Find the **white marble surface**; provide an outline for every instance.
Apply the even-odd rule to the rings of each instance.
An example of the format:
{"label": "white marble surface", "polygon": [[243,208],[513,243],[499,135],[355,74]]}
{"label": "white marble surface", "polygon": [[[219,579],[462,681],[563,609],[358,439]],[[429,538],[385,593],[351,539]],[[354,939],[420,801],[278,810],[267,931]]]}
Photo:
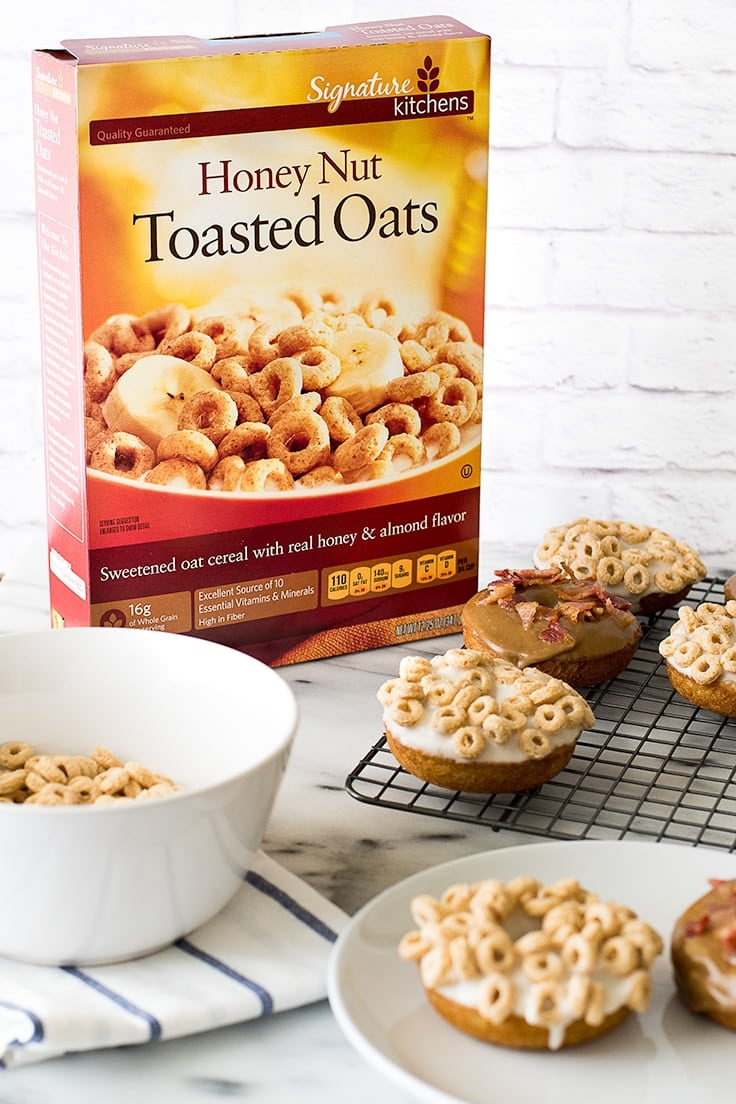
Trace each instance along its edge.
{"label": "white marble surface", "polygon": [[[290,763],[265,836],[264,850],[351,914],[381,891],[424,867],[492,848],[535,842],[531,836],[398,811],[356,801],[344,789],[345,778],[380,736],[380,714],[375,692],[382,679],[394,674],[407,647],[396,647],[281,669],[297,695],[301,720]],[[344,1037],[325,1000],[310,1007],[189,1038],[134,1047],[72,1055],[27,1067],[0,1072],[0,1103],[9,1104],[77,1104],[81,1098],[119,1104],[141,1101],[162,1104],[196,1104],[217,1099],[247,1100],[251,1104],[375,1104],[407,1104],[411,1097],[358,1056]],[[0,633],[48,628],[44,546],[38,541],[0,584]],[[411,650],[431,653],[460,642],[459,636],[412,645]],[[496,567],[505,556],[481,557]]]}
{"label": "white marble surface", "polygon": [[[381,680],[395,673],[406,648],[396,647],[285,668],[280,671],[295,691],[300,709],[300,726],[285,779],[264,840],[265,851],[352,914],[382,890],[422,868],[497,846],[531,842],[528,836],[438,820],[358,802],[344,791],[344,779],[380,736],[380,709],[374,695]],[[77,1104],[80,1099],[104,1100],[105,1104],[129,1104],[130,1100],[172,1104],[202,1104],[203,1100],[247,1099],[250,1104],[343,1104],[349,1098],[352,1104],[405,1104],[411,1098],[374,1070],[348,1045],[326,1001],[306,1008],[193,1037],[137,1047],[72,1055],[31,1066],[0,1072],[0,1101],[7,1104]],[[11,567],[0,585],[0,633],[49,628],[44,544],[35,540],[21,562]],[[412,646],[412,650],[446,648],[459,641],[456,636]]]}

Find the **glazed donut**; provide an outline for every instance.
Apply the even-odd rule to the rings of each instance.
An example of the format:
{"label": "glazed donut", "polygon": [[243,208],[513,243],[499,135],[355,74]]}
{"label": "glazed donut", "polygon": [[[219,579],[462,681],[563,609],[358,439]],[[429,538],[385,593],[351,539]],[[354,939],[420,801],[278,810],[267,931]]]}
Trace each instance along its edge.
{"label": "glazed donut", "polygon": [[311,469],[325,464],[330,456],[330,440],[328,428],[319,414],[305,410],[287,414],[277,419],[271,430],[267,445],[268,456],[282,461],[290,473],[294,476],[302,475]]}
{"label": "glazed donut", "polygon": [[162,460],[144,475],[143,482],[181,489],[207,490],[207,478],[202,468],[193,461],[179,457]]}
{"label": "glazed donut", "polygon": [[225,391],[213,388],[197,392],[184,402],[178,420],[178,428],[198,430],[207,436],[216,446],[236,426],[238,419],[238,408],[232,397]]}
{"label": "glazed donut", "polygon": [[565,563],[577,578],[596,577],[601,584],[614,593],[629,600],[634,613],[651,614],[677,605],[686,595],[693,584],[705,577],[706,569],[698,554],[688,545],[664,532],[649,526],[616,520],[595,520],[580,518],[569,525],[553,527],[544,534],[534,554],[534,563],[543,569]]}
{"label": "glazed donut", "polygon": [[711,889],[687,907],[675,922],[670,943],[670,954],[678,996],[692,1012],[706,1016],[732,1030],[736,1030],[736,961],[734,957],[734,933],[736,929],[736,880],[710,879]]}
{"label": "glazed donut", "polygon": [[377,696],[383,707],[383,723],[389,748],[399,763],[414,776],[448,789],[481,793],[511,793],[536,787],[560,772],[568,764],[581,731],[592,726],[595,719],[587,703],[569,685],[532,668],[525,672],[508,662],[471,649],[454,648],[430,660],[412,656],[401,661],[398,677],[383,682]]}
{"label": "glazed donut", "polygon": [[533,666],[574,686],[589,686],[609,680],[622,672],[632,659],[642,635],[642,629],[628,602],[606,590],[595,578],[576,580],[563,568],[504,570],[495,572],[496,579],[466,603],[462,611],[463,636],[467,646],[505,659],[522,668]]}
{"label": "glazed donut", "polygon": [[239,456],[246,464],[256,460],[262,459],[266,456],[269,439],[272,431],[269,426],[262,422],[245,422],[239,424],[233,429],[219,442],[219,455],[221,459],[232,456]]}
{"label": "glazed donut", "polygon": [[681,607],[669,634],[659,645],[659,652],[665,658],[668,677],[679,694],[694,705],[728,717],[736,717],[736,600],[728,600],[725,605],[710,602],[702,603],[695,609],[689,606]]}
{"label": "glazed donut", "polygon": [[88,466],[98,471],[132,480],[139,479],[154,466],[155,455],[152,449],[137,436],[121,431],[105,431],[95,436]]}
{"label": "glazed donut", "polygon": [[663,949],[663,939],[631,909],[611,902],[604,905],[606,925],[601,925],[601,900],[571,877],[547,886],[527,875],[504,882],[491,878],[468,885],[449,885],[438,899],[426,894],[414,896],[409,907],[416,928],[405,933],[397,949],[402,960],[416,963],[427,998],[434,1009],[454,1027],[483,1041],[512,1048],[557,1050],[596,1038],[620,1024],[631,1012],[644,1012],[651,1000],[651,966]]}
{"label": "glazed donut", "polygon": [[736,574],[732,574],[724,583],[724,593],[726,601],[736,600]]}
{"label": "glazed donut", "polygon": [[172,459],[185,459],[199,466],[205,473],[211,471],[219,459],[218,449],[207,435],[198,430],[182,429],[167,435],[160,440],[156,450],[156,458],[158,463]]}

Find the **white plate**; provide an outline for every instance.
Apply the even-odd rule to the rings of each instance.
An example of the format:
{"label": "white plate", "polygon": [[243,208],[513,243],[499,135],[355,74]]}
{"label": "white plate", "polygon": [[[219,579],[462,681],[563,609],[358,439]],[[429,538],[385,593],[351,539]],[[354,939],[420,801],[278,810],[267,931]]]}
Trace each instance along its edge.
{"label": "white plate", "polygon": [[[328,994],[333,1013],[350,1043],[372,1065],[414,1097],[433,1104],[681,1104],[721,1104],[732,1097],[734,1037],[727,1029],[689,1013],[675,996],[669,960],[669,936],[676,918],[690,902],[708,890],[708,877],[736,877],[736,857],[726,852],[654,843],[619,841],[580,841],[519,846],[473,855],[422,871],[379,895],[356,915],[335,944],[329,967]],[[666,948],[653,970],[654,992],[650,1008],[597,1041],[557,1052],[525,1052],[491,1046],[464,1035],[443,1020],[426,1002],[415,965],[399,960],[397,948],[401,936],[413,926],[409,911],[410,898],[422,892],[438,895],[453,882],[470,882],[492,877],[507,880],[521,873],[548,882],[571,875],[600,896],[632,907],[665,938]]]}

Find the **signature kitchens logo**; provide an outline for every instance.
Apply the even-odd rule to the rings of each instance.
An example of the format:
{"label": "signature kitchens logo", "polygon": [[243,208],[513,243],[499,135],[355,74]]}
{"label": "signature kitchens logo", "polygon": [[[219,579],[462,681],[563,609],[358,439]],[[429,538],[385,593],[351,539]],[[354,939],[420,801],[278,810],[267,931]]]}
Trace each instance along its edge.
{"label": "signature kitchens logo", "polygon": [[309,102],[327,102],[329,113],[336,113],[345,100],[378,99],[392,99],[394,118],[424,117],[473,113],[474,95],[472,91],[439,93],[440,81],[440,69],[431,56],[427,54],[416,70],[416,83],[410,78],[383,75],[377,70],[370,77],[357,81],[331,82],[323,75],[315,75],[310,82],[310,90],[306,97]]}

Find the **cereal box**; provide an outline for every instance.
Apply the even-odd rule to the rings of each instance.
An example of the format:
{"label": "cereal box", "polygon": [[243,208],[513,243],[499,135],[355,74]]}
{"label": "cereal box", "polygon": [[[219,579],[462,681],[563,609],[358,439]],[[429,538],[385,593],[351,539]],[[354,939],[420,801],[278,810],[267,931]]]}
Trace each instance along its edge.
{"label": "cereal box", "polygon": [[445,16],[349,25],[296,35],[211,39],[180,36],[72,41],[32,55],[33,112],[46,454],[50,592],[53,626],[103,625],[198,635],[243,649],[274,666],[455,632],[462,604],[477,590],[490,60],[490,39]]}

